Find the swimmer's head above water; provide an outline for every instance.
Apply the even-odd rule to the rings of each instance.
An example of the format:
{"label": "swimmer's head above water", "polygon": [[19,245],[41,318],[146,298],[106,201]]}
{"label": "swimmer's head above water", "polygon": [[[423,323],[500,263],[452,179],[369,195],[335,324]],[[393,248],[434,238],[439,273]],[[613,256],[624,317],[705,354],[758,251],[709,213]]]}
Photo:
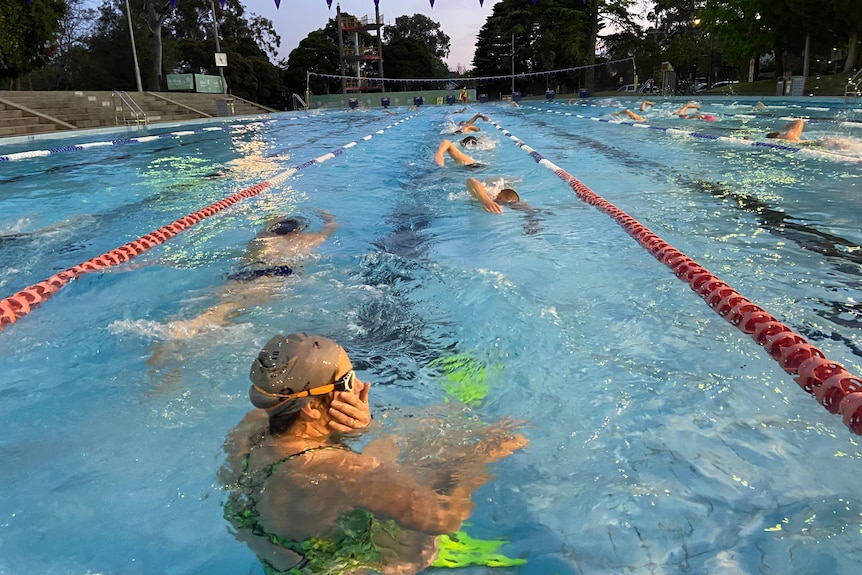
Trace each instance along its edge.
{"label": "swimmer's head above water", "polygon": [[466,136],[466,137],[460,140],[460,142],[459,142],[461,146],[465,147],[469,145],[474,146],[478,145],[478,139],[474,136]]}
{"label": "swimmer's head above water", "polygon": [[516,191],[510,188],[502,188],[496,197],[494,201],[500,204],[507,204],[518,203],[521,201],[519,196]]}

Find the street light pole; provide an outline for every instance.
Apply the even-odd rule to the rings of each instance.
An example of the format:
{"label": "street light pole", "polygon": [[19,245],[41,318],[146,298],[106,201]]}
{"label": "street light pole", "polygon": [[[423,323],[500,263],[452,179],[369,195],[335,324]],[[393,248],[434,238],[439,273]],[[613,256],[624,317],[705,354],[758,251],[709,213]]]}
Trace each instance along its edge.
{"label": "street light pole", "polygon": [[[214,4],[214,0],[211,0],[211,4],[213,16],[213,20],[215,37],[215,42],[217,54],[221,52],[216,12]],[[227,89],[222,66],[218,66],[219,72],[221,78],[221,82],[223,93],[226,93]]]}
{"label": "street light pole", "polygon": [[134,35],[132,26],[132,22],[129,4],[129,0],[125,0],[129,30],[134,63],[135,74],[138,92],[143,92],[140,72],[136,50]]}
{"label": "street light pole", "polygon": [[515,81],[514,77],[515,71],[514,35],[512,32],[511,39],[511,72],[512,76],[511,81],[511,93],[514,94],[515,88]]}

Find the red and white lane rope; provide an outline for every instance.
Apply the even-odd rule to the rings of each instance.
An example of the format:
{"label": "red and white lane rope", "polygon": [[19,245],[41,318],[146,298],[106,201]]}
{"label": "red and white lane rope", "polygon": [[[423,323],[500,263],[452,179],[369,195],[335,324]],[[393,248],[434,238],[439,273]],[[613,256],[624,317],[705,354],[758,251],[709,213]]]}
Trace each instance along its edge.
{"label": "red and white lane rope", "polygon": [[571,187],[578,198],[608,215],[658,260],[673,270],[677,277],[688,284],[718,314],[740,330],[749,335],[789,374],[796,376],[795,380],[802,389],[811,394],[831,413],[839,413],[850,430],[857,435],[862,435],[862,379],[852,374],[841,365],[826,358],[824,353],[763,309],[747,299],[702,266],[666,242],[639,222],[591,190],[583,183],[544,157],[521,140],[491,120],[494,126],[541,165],[551,170]]}
{"label": "red and white lane rope", "polygon": [[366,141],[414,117],[413,114],[326,154],[284,171],[271,178],[214,203],[110,251],[67,269],[20,291],[0,301],[0,330],[13,323],[28,314],[36,307],[51,297],[67,284],[84,274],[105,269],[127,261],[165,242],[179,233],[244,199],[256,196],[264,190],[280,185],[298,171],[316,164],[320,164],[341,154],[361,142]]}

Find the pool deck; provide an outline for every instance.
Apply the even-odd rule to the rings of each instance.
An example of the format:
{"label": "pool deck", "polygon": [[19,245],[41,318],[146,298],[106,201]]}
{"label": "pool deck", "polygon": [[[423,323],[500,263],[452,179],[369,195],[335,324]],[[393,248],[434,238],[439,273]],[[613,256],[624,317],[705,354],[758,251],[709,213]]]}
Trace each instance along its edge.
{"label": "pool deck", "polygon": [[178,92],[52,91],[0,91],[0,138],[31,135],[78,129],[171,122],[226,116],[251,115],[278,111],[231,95]]}

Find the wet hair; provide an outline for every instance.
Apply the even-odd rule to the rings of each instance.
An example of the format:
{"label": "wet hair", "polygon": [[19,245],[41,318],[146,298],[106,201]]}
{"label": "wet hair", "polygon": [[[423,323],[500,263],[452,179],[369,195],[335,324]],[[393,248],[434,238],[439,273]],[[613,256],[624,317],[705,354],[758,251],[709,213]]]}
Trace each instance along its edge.
{"label": "wet hair", "polygon": [[467,136],[461,140],[460,141],[460,145],[465,147],[469,145],[477,145],[478,143],[478,139],[474,136]]}
{"label": "wet hair", "polygon": [[300,217],[290,217],[279,221],[269,226],[266,231],[278,235],[286,235],[290,233],[302,231],[308,227],[308,221]]}
{"label": "wet hair", "polygon": [[766,134],[766,138],[774,139],[775,138],[779,138],[780,136],[780,132],[778,131],[771,131],[773,132],[769,132]]}
{"label": "wet hair", "polygon": [[520,202],[520,198],[516,191],[510,188],[503,188],[497,195],[495,201],[499,203],[507,204]]}

